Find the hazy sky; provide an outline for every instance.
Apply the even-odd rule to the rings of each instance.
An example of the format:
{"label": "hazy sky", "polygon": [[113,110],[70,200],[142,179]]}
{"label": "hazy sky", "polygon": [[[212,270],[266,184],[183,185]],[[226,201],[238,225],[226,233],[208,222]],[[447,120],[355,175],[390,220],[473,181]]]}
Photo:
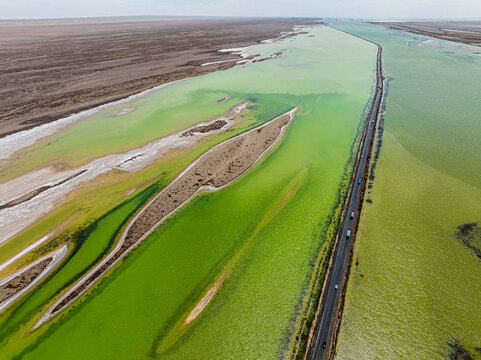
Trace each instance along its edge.
{"label": "hazy sky", "polygon": [[0,0],[0,18],[42,18],[145,15],[249,16],[281,16],[378,18],[481,18],[481,0]]}

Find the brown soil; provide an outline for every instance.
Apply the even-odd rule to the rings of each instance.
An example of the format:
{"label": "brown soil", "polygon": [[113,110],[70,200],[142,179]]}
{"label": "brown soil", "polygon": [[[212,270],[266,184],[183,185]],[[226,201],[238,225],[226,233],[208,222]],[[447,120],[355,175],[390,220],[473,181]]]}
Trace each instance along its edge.
{"label": "brown soil", "polygon": [[222,98],[221,98],[217,100],[216,99],[216,103],[220,103],[228,100],[232,97],[228,96],[227,96]]}
{"label": "brown soil", "polygon": [[253,165],[262,154],[273,145],[280,135],[283,127],[287,125],[291,118],[290,113],[286,113],[264,125],[220,144],[207,152],[201,157],[186,171],[163,190],[139,215],[129,227],[122,244],[113,256],[79,286],[52,309],[51,313],[53,314],[60,310],[79,295],[142,238],[142,236],[150,231],[162,220],[190,198],[203,186],[212,186],[219,188],[233,181]]}
{"label": "brown soil", "polygon": [[477,46],[481,46],[481,21],[415,21],[411,22],[377,22],[374,24],[380,24],[385,26],[385,27],[433,37]]}
{"label": "brown soil", "polygon": [[[314,21],[287,19],[216,19],[113,18],[109,19],[0,21],[0,76],[2,105],[0,109],[0,137],[36,126],[82,110],[125,97],[167,82],[233,67],[240,56],[217,52],[219,49],[243,47],[267,39],[277,37],[280,32],[290,31],[294,25],[312,25]],[[204,66],[199,66],[204,63],[230,59],[234,61]]]}
{"label": "brown soil", "polygon": [[205,133],[216,130],[220,129],[227,124],[227,121],[220,119],[219,119],[207,125],[205,125],[197,126],[186,131],[179,136],[182,137],[186,137],[191,136],[197,133]]}
{"label": "brown soil", "polygon": [[0,286],[0,303],[6,300],[20,291],[27,286],[40,275],[47,266],[52,260],[52,258],[48,258],[31,267],[31,268],[25,271],[21,274],[15,277],[8,282]]}

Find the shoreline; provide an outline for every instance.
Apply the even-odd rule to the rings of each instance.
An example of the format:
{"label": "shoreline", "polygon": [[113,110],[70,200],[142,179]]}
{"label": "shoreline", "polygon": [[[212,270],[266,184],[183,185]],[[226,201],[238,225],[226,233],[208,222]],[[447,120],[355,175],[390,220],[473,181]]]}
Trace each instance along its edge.
{"label": "shoreline", "polygon": [[234,64],[217,64],[201,67],[201,64],[229,59],[240,60],[239,56],[220,53],[219,49],[244,47],[259,44],[266,39],[272,39],[287,31],[292,31],[295,26],[312,25],[316,21],[311,19],[227,18],[197,19],[182,21],[148,21],[116,22],[106,26],[108,19],[90,24],[80,20],[74,23],[59,23],[47,19],[41,26],[30,20],[14,23],[3,23],[0,27],[0,42],[4,47],[4,56],[0,61],[0,68],[5,70],[2,74],[5,106],[0,111],[0,137],[36,127],[110,102],[120,100],[156,86],[178,80],[227,69]]}
{"label": "shoreline", "polygon": [[467,21],[445,20],[416,21],[412,20],[407,20],[405,21],[370,21],[371,24],[384,26],[386,29],[402,31],[413,34],[457,43],[475,47],[481,47],[481,20]]}
{"label": "shoreline", "polygon": [[0,155],[0,160],[6,160],[13,156],[17,151],[33,145],[40,140],[56,133],[71,124],[97,113],[103,109],[137,100],[152,93],[159,91],[166,87],[170,86],[183,81],[196,78],[217,72],[240,66],[244,66],[253,61],[246,61],[246,57],[250,56],[245,52],[253,46],[282,40],[290,36],[296,36],[302,33],[299,29],[303,26],[292,25],[291,31],[284,33],[280,33],[277,37],[263,40],[240,48],[217,49],[216,53],[223,53],[234,56],[238,56],[240,58],[204,63],[200,64],[199,67],[207,67],[213,65],[224,65],[228,63],[234,63],[225,68],[222,66],[202,74],[185,77],[158,85],[115,100],[110,100],[98,105],[59,118],[30,128],[0,135],[0,146],[4,149]]}
{"label": "shoreline", "polygon": [[188,77],[159,85],[118,100],[110,101],[92,108],[75,113],[44,124],[39,125],[30,129],[23,130],[0,137],[0,146],[3,149],[0,155],[0,160],[6,160],[12,157],[18,151],[33,145],[40,140],[46,137],[53,135],[69,125],[95,114],[103,109],[137,100],[154,92],[183,81],[198,77],[199,76]]}

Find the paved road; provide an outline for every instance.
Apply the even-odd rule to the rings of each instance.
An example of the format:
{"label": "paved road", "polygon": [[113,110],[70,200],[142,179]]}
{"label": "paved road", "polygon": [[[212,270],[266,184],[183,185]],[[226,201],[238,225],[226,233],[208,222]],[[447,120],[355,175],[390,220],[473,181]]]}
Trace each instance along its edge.
{"label": "paved road", "polygon": [[357,211],[360,201],[360,197],[367,178],[367,164],[366,162],[371,142],[375,134],[377,119],[381,103],[383,91],[382,52],[382,47],[378,44],[374,44],[378,46],[377,63],[377,80],[376,91],[370,113],[366,136],[363,144],[357,170],[353,179],[353,185],[351,195],[347,202],[348,206],[346,219],[341,231],[341,235],[339,239],[337,253],[334,261],[334,265],[328,281],[327,294],[318,332],[313,347],[311,359],[316,360],[328,359],[331,335],[336,318],[336,310],[340,297],[341,283],[347,268],[348,249],[355,235],[352,231],[350,238],[347,238],[348,229],[354,229],[355,222],[358,214],[351,220],[351,211]]}

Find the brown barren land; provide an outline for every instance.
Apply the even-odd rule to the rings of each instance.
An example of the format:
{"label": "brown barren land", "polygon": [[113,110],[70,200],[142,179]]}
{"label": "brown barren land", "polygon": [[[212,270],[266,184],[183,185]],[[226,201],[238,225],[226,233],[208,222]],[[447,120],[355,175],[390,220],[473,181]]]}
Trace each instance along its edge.
{"label": "brown barren land", "polygon": [[195,135],[197,133],[205,133],[220,129],[224,126],[228,124],[227,123],[224,119],[219,119],[207,125],[202,125],[194,127],[184,132],[179,136],[182,137],[186,137]]}
{"label": "brown barren land", "polygon": [[375,22],[375,24],[381,24],[388,28],[406,31],[412,33],[434,37],[446,40],[454,41],[476,46],[481,46],[481,21],[414,21],[412,22]]}
{"label": "brown barren land", "polygon": [[22,273],[22,274],[12,279],[8,282],[0,286],[0,303],[11,297],[20,291],[31,283],[34,279],[38,277],[52,260],[52,258],[48,258],[38,263]]}
{"label": "brown barren land", "polygon": [[[218,52],[219,49],[245,47],[266,39],[275,38],[282,32],[290,32],[295,25],[314,24],[312,20],[286,19],[239,19],[231,18],[203,19],[146,17],[141,18],[68,19],[60,20],[22,20],[0,21],[0,95],[2,102],[0,109],[0,137],[55,120],[64,116],[116,100],[165,83],[232,67],[241,58],[237,55]],[[201,64],[232,59],[230,61],[203,66]]]}

